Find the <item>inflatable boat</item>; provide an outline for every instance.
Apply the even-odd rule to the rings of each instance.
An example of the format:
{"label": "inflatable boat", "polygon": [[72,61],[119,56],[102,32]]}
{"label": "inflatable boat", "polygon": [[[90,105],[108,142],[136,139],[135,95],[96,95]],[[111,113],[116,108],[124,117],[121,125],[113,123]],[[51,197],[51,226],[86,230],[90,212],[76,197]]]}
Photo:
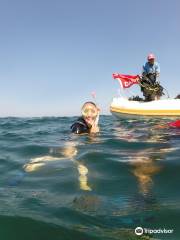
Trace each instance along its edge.
{"label": "inflatable boat", "polygon": [[180,116],[180,99],[167,99],[157,100],[149,102],[138,101],[130,100],[124,97],[116,97],[118,98],[113,98],[110,108],[111,113],[116,116],[119,117],[137,117],[141,116],[158,117],[176,117]]}

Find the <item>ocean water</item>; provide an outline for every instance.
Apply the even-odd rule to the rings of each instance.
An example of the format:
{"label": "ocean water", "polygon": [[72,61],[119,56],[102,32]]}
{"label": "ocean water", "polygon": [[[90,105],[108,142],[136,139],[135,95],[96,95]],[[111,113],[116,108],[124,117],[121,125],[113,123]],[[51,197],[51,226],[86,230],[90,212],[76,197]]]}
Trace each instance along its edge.
{"label": "ocean water", "polygon": [[[76,117],[18,118],[0,118],[0,240],[103,240],[165,239],[180,240],[180,235],[179,223],[180,219],[180,193],[179,189],[180,177],[180,130],[160,128],[159,126],[166,123],[169,119],[128,119],[116,119],[112,116],[100,116],[100,133],[93,136],[76,136],[70,133],[70,127]],[[145,234],[138,236],[134,233],[135,227],[140,227],[153,230],[161,229],[172,230],[172,233],[163,233]]]}

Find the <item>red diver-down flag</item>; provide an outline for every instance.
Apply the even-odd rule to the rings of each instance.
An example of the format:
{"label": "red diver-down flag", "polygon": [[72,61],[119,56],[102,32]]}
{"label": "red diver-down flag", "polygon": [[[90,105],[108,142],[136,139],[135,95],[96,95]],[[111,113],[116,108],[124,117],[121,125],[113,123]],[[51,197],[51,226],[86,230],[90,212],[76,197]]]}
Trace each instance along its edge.
{"label": "red diver-down flag", "polygon": [[134,84],[138,84],[139,82],[139,75],[127,75],[115,73],[111,75],[113,76],[113,78],[121,81],[120,84],[123,88],[128,88],[132,86]]}

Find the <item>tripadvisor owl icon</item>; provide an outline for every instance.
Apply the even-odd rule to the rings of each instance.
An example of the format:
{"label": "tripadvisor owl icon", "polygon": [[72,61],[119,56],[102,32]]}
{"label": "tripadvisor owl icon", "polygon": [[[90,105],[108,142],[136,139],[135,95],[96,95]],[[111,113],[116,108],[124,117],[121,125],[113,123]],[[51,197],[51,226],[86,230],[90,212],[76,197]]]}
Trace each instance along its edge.
{"label": "tripadvisor owl icon", "polygon": [[135,234],[140,236],[141,235],[143,234],[143,228],[141,227],[137,227],[135,230]]}

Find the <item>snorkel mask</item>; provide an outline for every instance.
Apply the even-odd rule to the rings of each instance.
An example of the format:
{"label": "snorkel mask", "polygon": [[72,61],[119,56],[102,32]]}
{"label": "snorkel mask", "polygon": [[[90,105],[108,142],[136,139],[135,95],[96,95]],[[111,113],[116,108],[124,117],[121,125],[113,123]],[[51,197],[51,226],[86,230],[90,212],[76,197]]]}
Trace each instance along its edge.
{"label": "snorkel mask", "polygon": [[83,117],[87,118],[88,117],[95,119],[96,118],[98,114],[98,110],[96,106],[93,102],[86,102],[83,106],[81,112]]}

